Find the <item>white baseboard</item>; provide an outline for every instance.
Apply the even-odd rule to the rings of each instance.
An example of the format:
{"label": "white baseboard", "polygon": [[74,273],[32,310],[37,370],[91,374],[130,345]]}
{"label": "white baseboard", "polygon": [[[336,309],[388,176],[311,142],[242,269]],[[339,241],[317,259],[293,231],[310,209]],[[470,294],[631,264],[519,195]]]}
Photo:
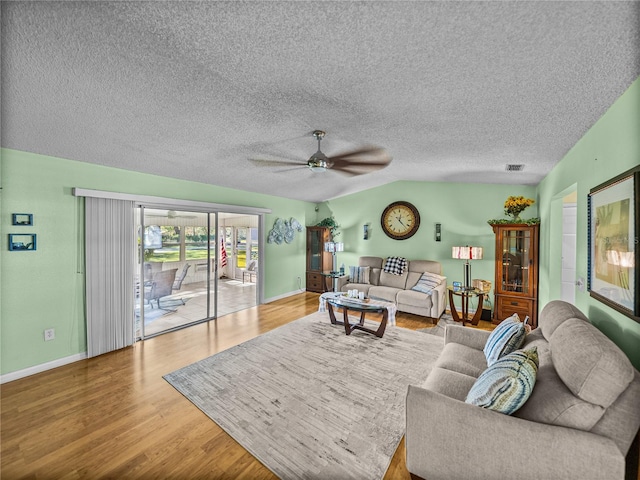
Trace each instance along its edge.
{"label": "white baseboard", "polygon": [[87,359],[87,352],[84,352],[77,354],[30,367],[17,371],[8,373],[0,376],[0,384],[2,384],[39,373],[82,360]]}
{"label": "white baseboard", "polygon": [[278,296],[269,298],[264,300],[264,303],[268,303],[273,302],[273,301],[282,299],[295,295],[302,293],[306,290],[297,290],[295,291],[289,292]]}

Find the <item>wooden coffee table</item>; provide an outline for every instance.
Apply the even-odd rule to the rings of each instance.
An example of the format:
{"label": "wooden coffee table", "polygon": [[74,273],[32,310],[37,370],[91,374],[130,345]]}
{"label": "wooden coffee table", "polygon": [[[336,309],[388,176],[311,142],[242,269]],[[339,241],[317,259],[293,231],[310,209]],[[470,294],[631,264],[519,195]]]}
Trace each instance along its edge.
{"label": "wooden coffee table", "polygon": [[[347,297],[338,296],[333,298],[327,298],[327,305],[331,323],[335,325],[344,325],[346,335],[350,335],[356,329],[375,335],[381,338],[386,328],[388,317],[388,310],[386,306],[368,302],[367,300],[351,299]],[[382,313],[382,319],[377,330],[370,329],[364,326],[365,316],[366,312],[378,313]],[[358,323],[350,323],[348,317],[348,311],[360,312],[360,319]],[[336,320],[334,311],[334,307],[343,309],[343,321]]]}

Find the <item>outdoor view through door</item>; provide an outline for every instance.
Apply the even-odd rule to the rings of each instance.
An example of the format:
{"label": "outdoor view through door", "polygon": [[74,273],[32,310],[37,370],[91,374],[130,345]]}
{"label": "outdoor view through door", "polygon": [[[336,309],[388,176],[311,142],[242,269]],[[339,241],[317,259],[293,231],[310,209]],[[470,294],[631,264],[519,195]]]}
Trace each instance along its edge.
{"label": "outdoor view through door", "polygon": [[[239,310],[257,305],[256,285],[258,281],[258,274],[243,276],[242,271],[247,264],[246,251],[250,252],[251,260],[258,261],[258,217],[254,215],[237,215],[220,212],[200,212],[171,210],[148,207],[138,208],[138,250],[136,270],[136,338],[143,338],[215,318]],[[220,235],[215,235],[217,223]]]}

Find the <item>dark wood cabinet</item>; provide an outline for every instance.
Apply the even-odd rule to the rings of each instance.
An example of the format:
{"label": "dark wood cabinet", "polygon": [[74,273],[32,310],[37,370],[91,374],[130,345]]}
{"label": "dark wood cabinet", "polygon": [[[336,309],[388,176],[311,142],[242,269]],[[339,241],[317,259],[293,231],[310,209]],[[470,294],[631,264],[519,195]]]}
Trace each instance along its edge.
{"label": "dark wood cabinet", "polygon": [[307,227],[306,232],[307,236],[306,241],[306,290],[312,292],[321,293],[327,291],[326,282],[327,278],[322,275],[322,271],[331,271],[333,259],[331,253],[324,250],[324,243],[332,240],[329,227]]}
{"label": "dark wood cabinet", "polygon": [[537,328],[538,290],[539,230],[539,225],[513,224],[492,224],[495,235],[495,305],[492,323],[497,324],[516,312],[523,321],[526,316],[530,317],[529,323],[533,328]]}

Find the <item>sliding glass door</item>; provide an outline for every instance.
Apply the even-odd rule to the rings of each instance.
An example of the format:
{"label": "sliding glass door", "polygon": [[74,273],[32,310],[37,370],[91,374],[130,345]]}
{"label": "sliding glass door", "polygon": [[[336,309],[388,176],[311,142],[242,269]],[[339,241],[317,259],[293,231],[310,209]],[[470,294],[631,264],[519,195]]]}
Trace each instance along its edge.
{"label": "sliding glass door", "polygon": [[143,338],[209,319],[215,316],[215,296],[211,295],[210,277],[215,265],[216,252],[215,233],[215,213],[171,210],[149,207],[138,209],[139,224],[137,277],[136,306],[136,317],[137,337]]}
{"label": "sliding glass door", "polygon": [[161,208],[153,206],[140,206],[137,210],[138,249],[135,286],[136,304],[136,338],[144,338],[216,318],[222,315],[257,305],[258,264],[259,239],[256,216],[237,215],[221,212],[203,212]]}

